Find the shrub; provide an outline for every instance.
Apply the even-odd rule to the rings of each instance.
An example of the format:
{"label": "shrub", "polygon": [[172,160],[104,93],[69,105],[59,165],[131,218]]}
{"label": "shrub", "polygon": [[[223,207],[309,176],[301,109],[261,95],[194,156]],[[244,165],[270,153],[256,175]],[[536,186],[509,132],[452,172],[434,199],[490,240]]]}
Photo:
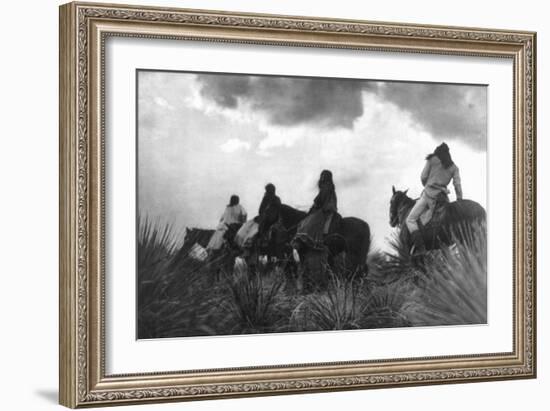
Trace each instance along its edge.
{"label": "shrub", "polygon": [[417,296],[416,301],[423,307],[411,316],[414,325],[431,325],[435,324],[448,325],[471,324],[483,324],[487,322],[487,253],[486,230],[485,223],[478,226],[466,225],[457,226],[454,230],[453,235],[456,241],[453,247],[441,250],[432,257],[427,265],[426,275],[422,290]]}
{"label": "shrub", "polygon": [[236,272],[235,275],[226,276],[226,282],[229,293],[229,300],[226,305],[234,317],[235,325],[231,333],[249,333],[268,332],[275,327],[279,319],[276,303],[279,295],[284,284],[284,277],[277,270],[273,270],[269,275],[265,276],[258,273],[248,273],[248,270],[245,268]]}
{"label": "shrub", "polygon": [[360,321],[364,308],[364,299],[362,295],[360,283],[346,273],[335,273],[327,267],[324,269],[328,272],[329,278],[328,286],[326,291],[318,292],[308,295],[299,303],[293,311],[290,320],[290,330],[295,331],[322,330],[344,330],[361,328]]}
{"label": "shrub", "polygon": [[138,338],[151,338],[298,331],[311,331],[418,326],[430,326],[485,323],[487,319],[487,254],[485,225],[455,227],[453,233],[456,242],[452,247],[431,251],[420,261],[411,257],[397,236],[391,239],[392,252],[372,251],[369,256],[369,273],[367,277],[355,279],[341,269],[334,271],[324,267],[329,276],[326,288],[307,295],[302,295],[299,288],[292,286],[292,277],[279,267],[271,268],[251,274],[246,267],[238,267],[234,272],[223,252],[206,262],[192,262],[182,250],[170,226],[140,218],[138,222],[138,241],[137,306]]}

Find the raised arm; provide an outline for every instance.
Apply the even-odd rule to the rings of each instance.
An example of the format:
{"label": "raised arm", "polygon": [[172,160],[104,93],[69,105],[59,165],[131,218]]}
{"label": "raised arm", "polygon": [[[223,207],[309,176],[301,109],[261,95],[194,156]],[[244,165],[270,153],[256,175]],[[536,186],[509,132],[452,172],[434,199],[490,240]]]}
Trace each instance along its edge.
{"label": "raised arm", "polygon": [[462,200],[463,196],[461,184],[461,180],[460,176],[459,169],[455,164],[454,168],[453,179],[453,183],[456,195],[457,200]]}
{"label": "raised arm", "polygon": [[427,182],[429,176],[431,165],[429,160],[426,160],[425,165],[421,173],[421,182],[423,186],[425,186]]}

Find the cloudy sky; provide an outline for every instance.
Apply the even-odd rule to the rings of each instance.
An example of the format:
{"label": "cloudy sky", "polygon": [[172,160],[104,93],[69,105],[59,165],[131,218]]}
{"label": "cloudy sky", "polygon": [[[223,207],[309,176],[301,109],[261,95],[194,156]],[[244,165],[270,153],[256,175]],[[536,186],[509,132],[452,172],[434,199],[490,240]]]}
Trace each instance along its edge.
{"label": "cloudy sky", "polygon": [[273,182],[283,202],[306,211],[316,194],[316,180],[324,168],[333,170],[340,214],[362,218],[370,224],[375,246],[384,249],[385,238],[391,234],[388,213],[392,185],[399,189],[409,188],[410,195],[418,196],[422,189],[419,177],[426,155],[442,142],[447,142],[462,176],[464,196],[486,205],[486,167],[487,95],[485,86],[375,81],[363,80],[150,71],[138,71],[138,209],[140,214],[172,223],[177,231],[187,227],[214,228],[231,194],[238,194],[250,217],[255,217],[266,183]]}

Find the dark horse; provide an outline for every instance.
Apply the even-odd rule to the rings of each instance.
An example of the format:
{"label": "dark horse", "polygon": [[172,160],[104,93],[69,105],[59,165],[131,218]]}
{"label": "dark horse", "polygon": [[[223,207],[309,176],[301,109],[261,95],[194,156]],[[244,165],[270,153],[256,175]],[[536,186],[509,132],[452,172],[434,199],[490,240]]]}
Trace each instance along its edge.
{"label": "dark horse", "polygon": [[262,254],[282,260],[290,260],[292,251],[290,243],[296,232],[299,222],[306,216],[305,212],[293,208],[285,204],[283,204],[278,207],[268,206],[258,220],[261,228],[258,239],[258,251]]}
{"label": "dark horse", "polygon": [[[452,229],[467,223],[473,224],[486,222],[486,212],[480,204],[471,200],[460,200],[453,202],[446,202],[437,205],[430,222],[423,226],[419,224],[420,229],[423,234],[424,243],[427,250],[439,249],[442,245],[450,246],[455,240]],[[405,245],[410,249],[412,246],[412,242],[410,234],[405,222],[408,215],[416,202],[416,200],[407,196],[407,190],[403,191],[398,191],[392,186],[392,195],[390,203],[390,227],[400,227],[399,237],[401,243]]]}
{"label": "dark horse", "polygon": [[299,222],[305,217],[306,213],[283,204],[278,207],[269,206],[264,210],[261,216],[257,216],[254,220],[258,225],[259,231],[254,237],[248,240],[246,245],[241,248],[240,253],[241,257],[244,257],[251,273],[255,273],[258,266],[258,261],[260,256],[267,256],[267,269],[275,265],[283,267],[285,272],[291,276],[295,276],[297,272],[297,267],[292,255],[292,249],[290,242],[295,234]]}
{"label": "dark horse", "polygon": [[[370,246],[370,228],[368,224],[362,220],[354,217],[347,217],[341,219],[334,233],[329,234],[325,242],[328,252],[328,261],[329,265],[333,266],[335,257],[345,252],[345,268],[352,272],[362,271],[366,273],[366,259]],[[272,227],[274,231],[272,237],[276,238],[276,241],[272,241],[271,249],[278,251],[277,247],[292,251],[290,244],[291,240],[295,237],[298,225],[308,214],[284,204],[273,210],[269,206],[263,217],[263,225],[267,231]],[[307,253],[309,250],[302,248],[299,250],[302,255]],[[283,232],[281,235],[278,225],[283,227]]]}
{"label": "dark horse", "polygon": [[197,261],[193,261],[188,258],[189,253],[194,245],[197,244],[204,248],[206,248],[215,230],[209,229],[194,228],[186,229],[183,245],[173,258],[171,265],[172,269],[178,266],[190,268],[212,267],[216,274],[214,279],[218,279],[220,270],[231,271],[237,254],[233,240],[238,230],[242,224],[237,224],[228,225],[223,237],[225,241],[222,248],[209,255],[207,260],[203,262]]}

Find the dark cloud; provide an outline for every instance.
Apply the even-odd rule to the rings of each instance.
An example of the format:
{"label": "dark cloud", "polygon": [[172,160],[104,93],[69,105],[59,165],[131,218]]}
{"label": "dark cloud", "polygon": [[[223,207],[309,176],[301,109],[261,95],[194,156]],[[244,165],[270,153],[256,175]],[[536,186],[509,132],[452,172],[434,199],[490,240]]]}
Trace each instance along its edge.
{"label": "dark cloud", "polygon": [[315,124],[321,126],[333,128],[339,127],[352,129],[354,121],[363,114],[363,105],[361,95],[363,85],[355,81],[346,80],[255,76],[229,75],[199,75],[202,96],[210,99],[220,106],[227,108],[236,108],[240,103],[247,104],[254,110],[262,112],[271,124],[283,126],[292,126],[304,124]]}
{"label": "dark cloud", "polygon": [[375,93],[384,100],[394,104],[411,115],[412,120],[421,128],[430,133],[436,141],[460,140],[477,150],[486,150],[487,116],[486,86],[369,81],[338,79],[236,75],[203,74],[198,76],[201,87],[201,94],[223,108],[237,109],[241,103],[263,114],[269,123],[280,126],[293,126],[307,124],[330,128],[343,128],[352,129],[356,120],[363,115],[364,110],[369,110],[363,105],[362,92],[367,91]]}
{"label": "dark cloud", "polygon": [[413,83],[379,83],[378,94],[387,101],[394,103],[403,110],[409,112],[415,121],[438,141],[458,139],[464,142],[474,149],[485,150],[487,142],[487,91],[485,86]]}
{"label": "dark cloud", "polygon": [[222,107],[233,108],[237,107],[239,98],[245,96],[250,92],[251,84],[250,77],[246,76],[222,75],[202,75],[198,77],[201,80],[202,86],[201,92],[203,96],[211,99]]}

